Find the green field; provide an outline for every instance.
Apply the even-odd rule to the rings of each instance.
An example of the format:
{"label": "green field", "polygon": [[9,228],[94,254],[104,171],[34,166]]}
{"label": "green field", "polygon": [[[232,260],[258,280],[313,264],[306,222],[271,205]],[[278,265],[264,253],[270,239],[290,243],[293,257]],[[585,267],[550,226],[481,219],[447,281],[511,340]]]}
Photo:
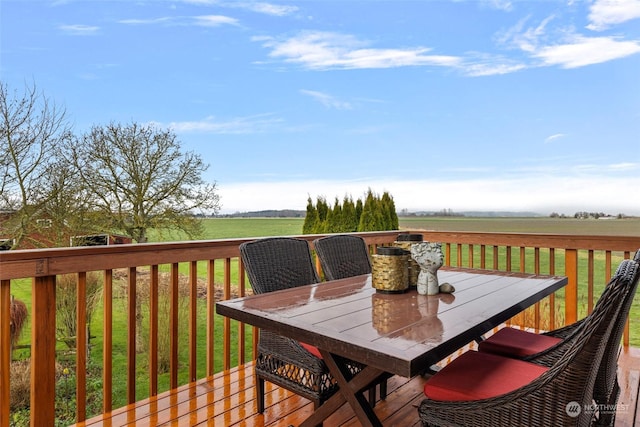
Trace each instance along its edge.
{"label": "green field", "polygon": [[591,235],[640,236],[640,218],[614,219],[588,219],[583,220],[570,218],[566,219],[541,217],[537,218],[476,218],[456,217],[450,218],[438,217],[434,218],[426,217],[402,217],[400,221],[400,227],[410,229],[420,229],[442,231],[467,231],[492,232],[541,233]]}
{"label": "green field", "polygon": [[[401,229],[420,229],[442,231],[514,232],[596,235],[617,235],[640,236],[640,218],[631,218],[619,220],[594,220],[562,219],[541,217],[537,218],[478,218],[456,217],[400,217],[399,222]],[[272,236],[297,235],[302,233],[304,218],[214,218],[204,220],[204,226],[203,239],[217,239]],[[162,236],[151,233],[151,240],[178,241],[185,237],[178,232]]]}

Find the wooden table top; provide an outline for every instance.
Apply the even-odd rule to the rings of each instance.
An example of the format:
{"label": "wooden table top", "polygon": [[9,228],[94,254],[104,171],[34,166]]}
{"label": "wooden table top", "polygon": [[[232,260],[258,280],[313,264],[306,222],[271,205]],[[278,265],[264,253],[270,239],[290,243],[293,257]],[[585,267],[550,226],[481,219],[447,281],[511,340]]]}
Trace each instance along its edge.
{"label": "wooden table top", "polygon": [[371,285],[371,275],[366,275],[218,302],[216,308],[219,314],[314,345],[333,353],[391,373],[407,377],[414,376],[546,296],[566,285],[567,277],[538,275],[488,270],[444,267],[437,272],[440,284],[447,282],[455,286],[455,293],[430,296],[419,295],[415,290],[400,294],[385,294],[377,292]]}

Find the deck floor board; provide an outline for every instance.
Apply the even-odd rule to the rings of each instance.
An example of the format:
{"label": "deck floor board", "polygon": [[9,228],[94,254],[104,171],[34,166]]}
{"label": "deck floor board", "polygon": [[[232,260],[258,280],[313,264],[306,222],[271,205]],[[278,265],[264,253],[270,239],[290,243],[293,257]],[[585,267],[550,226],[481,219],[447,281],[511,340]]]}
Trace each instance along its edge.
{"label": "deck floor board", "polygon": [[[93,427],[110,426],[225,426],[286,427],[299,424],[313,412],[313,406],[309,401],[283,389],[267,383],[264,414],[257,414],[252,363],[184,386],[171,393],[165,393],[113,411],[110,415],[96,417],[76,425]],[[417,409],[422,397],[422,389],[426,378],[418,377],[409,380],[402,377],[393,377],[388,380],[388,395],[386,400],[376,402],[375,411],[385,426],[419,427]],[[621,391],[615,427],[634,427],[640,424],[637,414],[640,409],[640,348],[627,348],[622,350],[619,361],[619,378]],[[328,426],[355,427],[361,426],[348,405],[344,405],[324,423]]]}

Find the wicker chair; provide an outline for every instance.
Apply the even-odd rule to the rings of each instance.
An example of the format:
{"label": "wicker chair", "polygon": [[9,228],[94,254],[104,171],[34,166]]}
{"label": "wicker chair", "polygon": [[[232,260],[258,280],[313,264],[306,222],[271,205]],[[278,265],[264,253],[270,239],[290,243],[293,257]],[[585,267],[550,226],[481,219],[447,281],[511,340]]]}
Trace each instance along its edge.
{"label": "wicker chair", "polygon": [[318,256],[324,275],[327,280],[333,280],[371,273],[371,263],[367,246],[363,238],[352,235],[333,235],[314,240],[313,245]]}
{"label": "wicker chair", "polygon": [[[538,335],[527,331],[516,329],[499,330],[498,334],[480,343],[479,350],[489,352],[549,366],[565,351],[579,332],[586,319],[583,319],[570,325]],[[615,418],[615,411],[610,410],[617,404],[620,393],[620,389],[617,377],[618,366],[617,362],[620,349],[620,344],[625,325],[638,285],[638,279],[629,283],[629,288],[622,302],[618,317],[615,321],[610,337],[607,343],[594,386],[593,398],[596,404],[607,409],[597,416],[596,425],[613,425]],[[630,261],[625,261],[619,265],[614,277],[627,274],[627,270],[633,267]],[[634,256],[633,262],[640,263],[640,249]],[[610,286],[606,287],[596,306],[600,303]]]}
{"label": "wicker chair", "polygon": [[[336,280],[371,273],[371,262],[369,256],[369,251],[365,241],[361,236],[339,234],[320,238],[313,241],[313,246],[317,255],[326,280]],[[386,399],[387,393],[386,380],[392,375],[382,376],[379,382],[380,388],[380,397],[382,400]],[[369,388],[369,400],[372,405],[376,402],[375,387]]]}
{"label": "wicker chair", "polygon": [[[259,339],[255,365],[258,413],[264,412],[264,382],[269,381],[311,400],[316,408],[336,392],[338,387],[323,360],[307,350],[298,341],[261,329]],[[240,244],[241,257],[254,293],[260,294],[319,282],[308,242],[299,238],[277,238],[261,239]],[[348,367],[352,375],[359,372],[362,367],[354,363]]]}
{"label": "wicker chair", "polygon": [[[423,425],[505,426],[528,425],[550,426],[567,425],[585,426],[590,425],[594,417],[592,401],[593,389],[600,363],[623,301],[633,283],[638,281],[638,264],[631,261],[624,261],[624,265],[612,280],[591,315],[587,317],[566,350],[550,367],[488,353],[469,351],[456,359],[428,380],[425,386],[426,399],[419,406],[419,415]],[[434,399],[438,386],[446,391],[449,386],[460,395],[483,394],[481,398]],[[498,381],[508,378],[513,387],[507,390]],[[475,385],[480,390],[472,390]]]}

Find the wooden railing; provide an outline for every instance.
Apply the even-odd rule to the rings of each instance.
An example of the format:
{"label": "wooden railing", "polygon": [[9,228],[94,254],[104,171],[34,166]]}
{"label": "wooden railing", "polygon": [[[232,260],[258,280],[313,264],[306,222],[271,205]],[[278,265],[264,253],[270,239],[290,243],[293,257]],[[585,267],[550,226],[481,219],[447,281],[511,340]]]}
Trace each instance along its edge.
{"label": "wooden railing", "polygon": [[[94,414],[87,414],[87,365],[93,353],[87,331],[87,278],[89,272],[99,272],[102,278],[102,325],[92,332],[101,338],[101,364],[102,413],[110,412],[115,404],[126,404],[161,392],[160,377],[172,388],[252,359],[256,344],[254,329],[215,315],[215,301],[245,295],[245,273],[239,258],[239,245],[248,239],[223,240],[0,252],[0,427],[10,425],[10,373],[12,361],[10,312],[12,288],[30,282],[30,359],[31,363],[30,422],[32,426],[53,425],[55,420],[56,360],[60,345],[56,338],[56,307],[57,277],[73,273],[77,284],[77,334],[75,341],[76,420],[81,421]],[[595,299],[621,259],[629,257],[640,245],[640,237],[558,235],[420,231],[426,241],[442,242],[446,264],[451,265],[569,276],[567,287],[514,319],[511,323],[539,329],[549,329],[574,321],[590,312]],[[371,247],[393,244],[397,232],[360,233]],[[114,366],[114,356],[120,356],[114,346],[114,334],[126,334],[126,361]],[[167,374],[159,374],[159,339],[169,338]],[[114,328],[115,314],[122,307],[113,305],[119,299],[125,300],[126,332]],[[140,321],[142,317],[148,330],[147,352],[139,353],[138,346]],[[138,377],[143,363],[146,367],[144,395],[140,395],[141,383]],[[640,336],[630,335],[628,326],[623,341],[627,346]],[[124,390],[116,390],[123,380],[115,377],[116,370],[126,376]],[[168,295],[169,306],[167,315],[160,307],[160,301]],[[122,280],[124,293],[116,298],[116,285]],[[168,326],[161,330],[159,321],[168,315]],[[180,313],[186,313],[186,327],[181,326]],[[140,308],[142,302],[149,307],[143,317]],[[143,302],[139,292],[143,286],[147,292]],[[124,402],[114,399],[114,395],[126,395]],[[311,241],[319,235],[300,236]],[[181,280],[186,283],[187,293],[182,289]],[[186,347],[186,355],[181,355],[179,350]],[[187,300],[185,309],[178,302]]]}

